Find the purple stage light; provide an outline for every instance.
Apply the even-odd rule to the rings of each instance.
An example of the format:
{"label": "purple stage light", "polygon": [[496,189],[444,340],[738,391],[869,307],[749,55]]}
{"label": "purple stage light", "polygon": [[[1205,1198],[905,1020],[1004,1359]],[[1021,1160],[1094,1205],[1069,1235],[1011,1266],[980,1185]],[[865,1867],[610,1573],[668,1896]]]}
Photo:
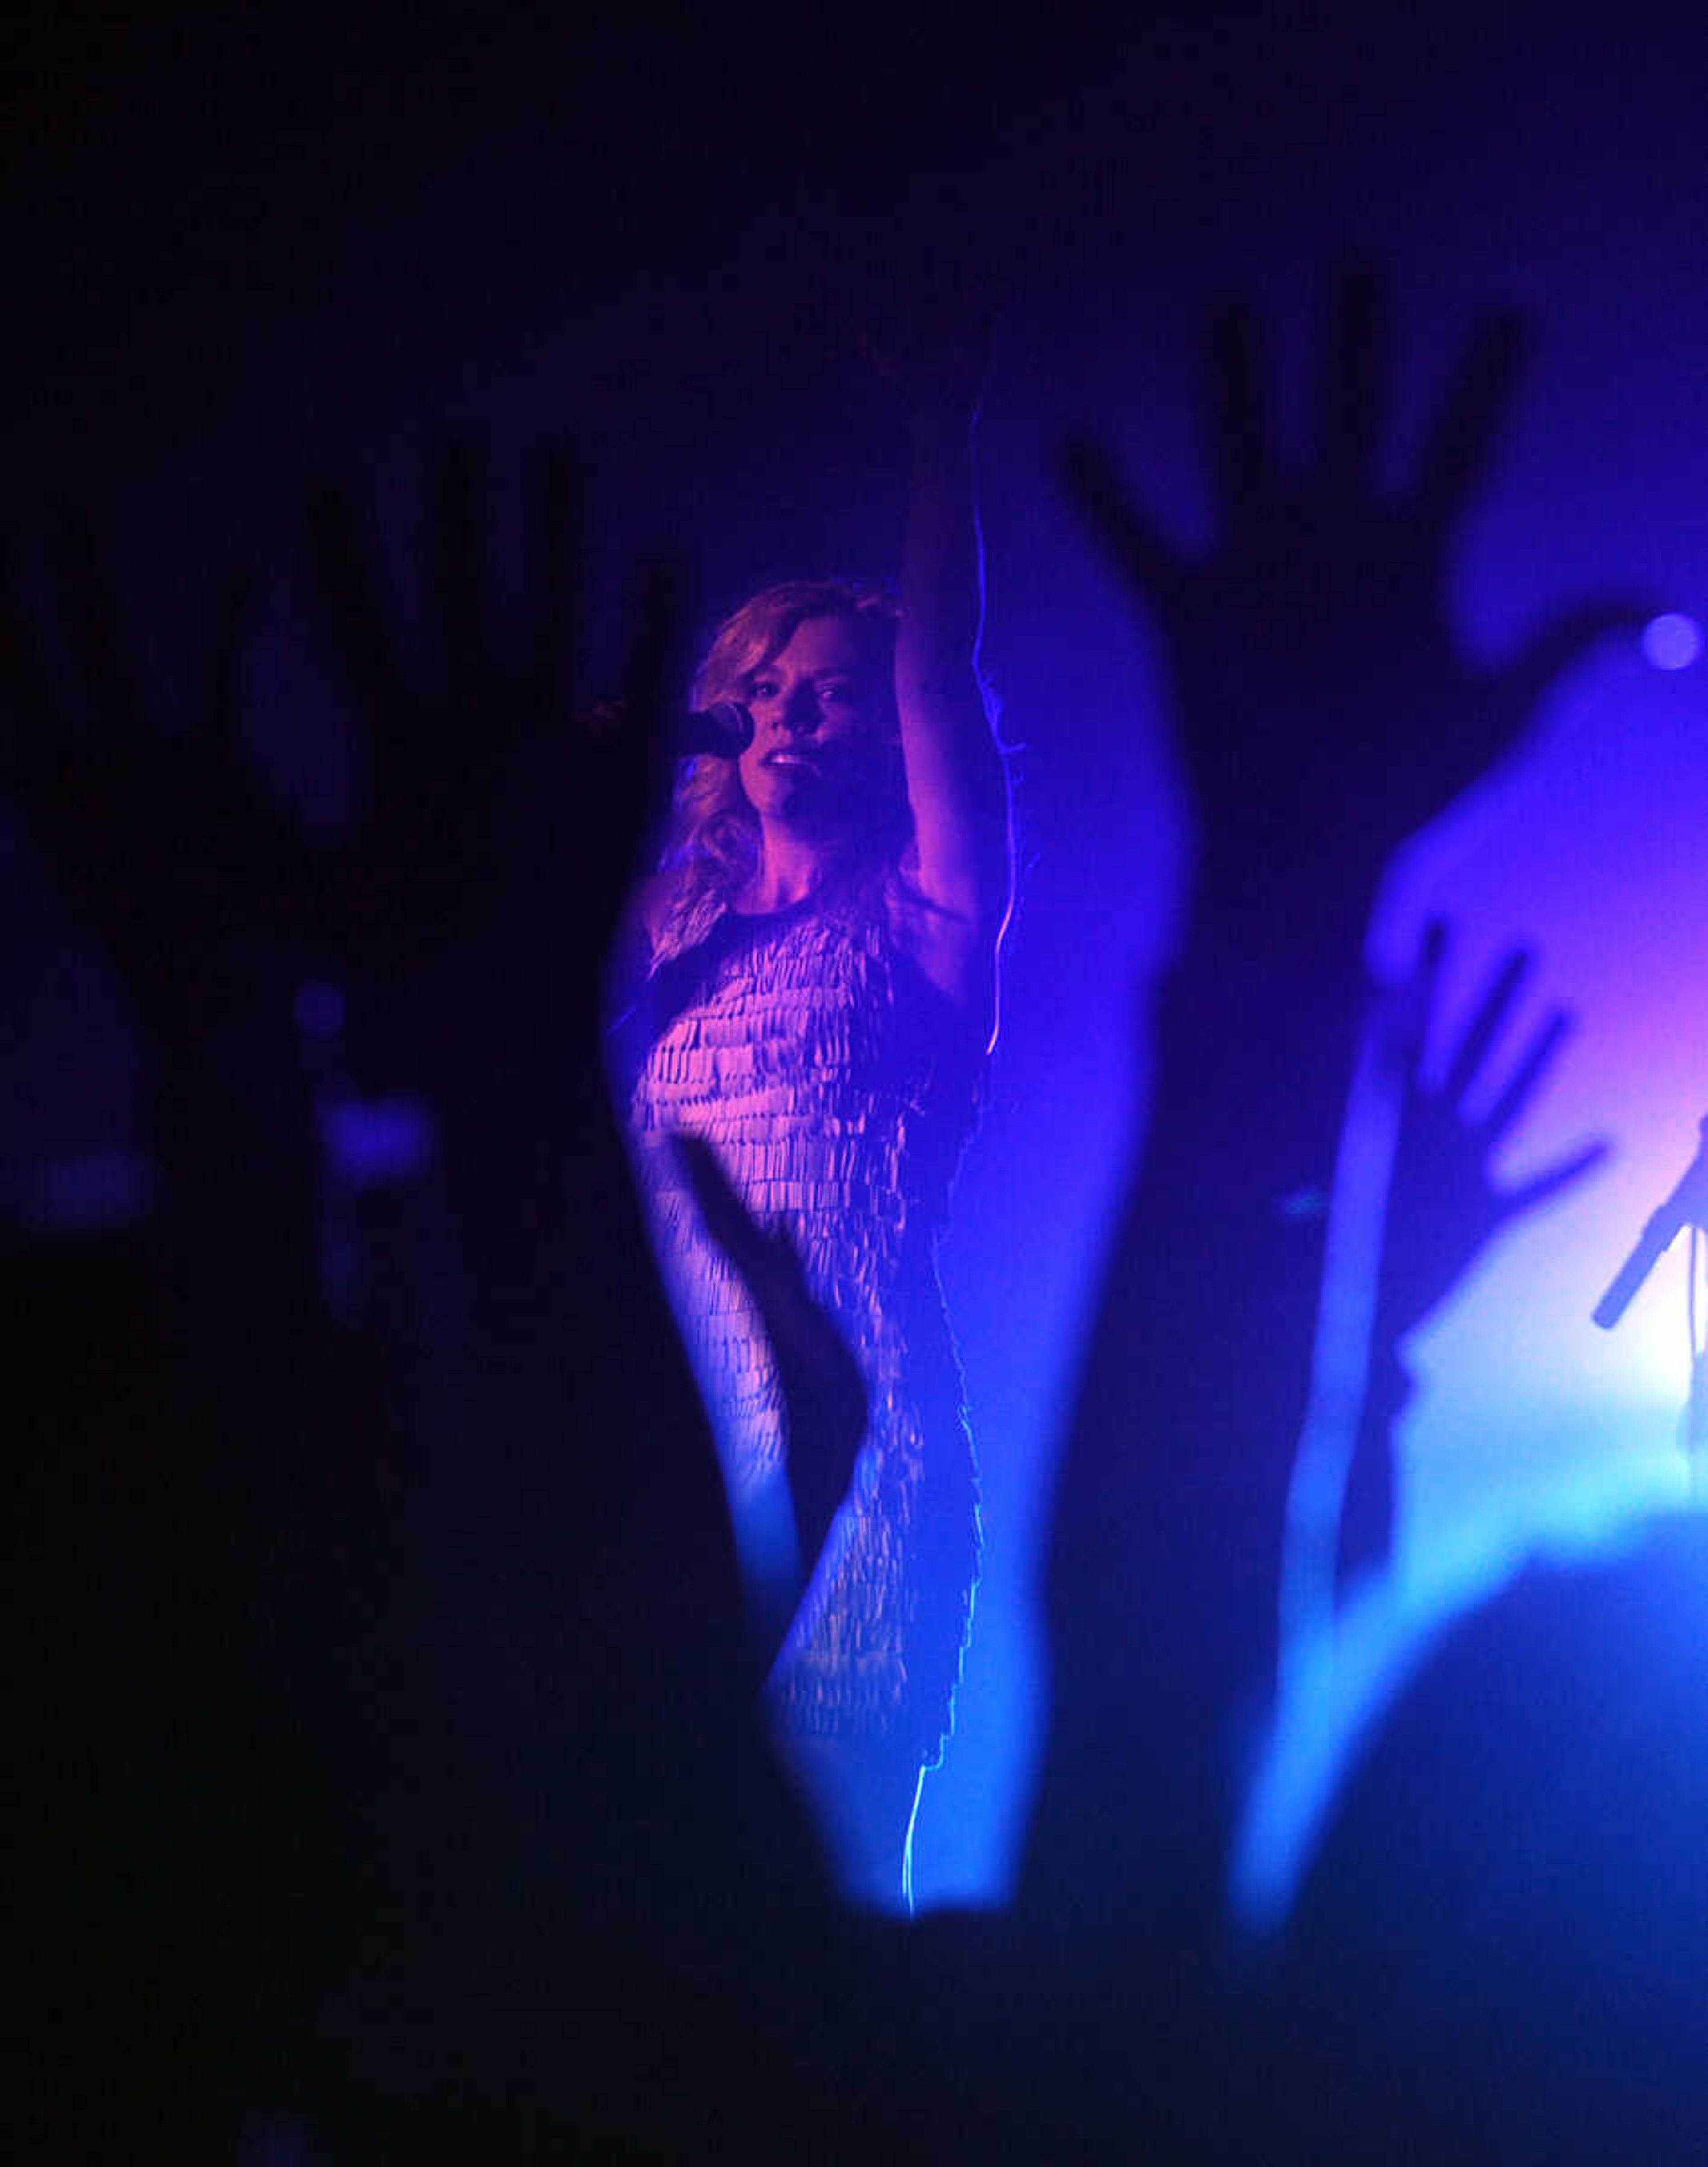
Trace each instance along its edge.
{"label": "purple stage light", "polygon": [[1695,618],[1680,612],[1665,612],[1651,620],[1642,633],[1642,647],[1646,659],[1657,670],[1680,670],[1695,663],[1702,654],[1704,645],[1703,628]]}

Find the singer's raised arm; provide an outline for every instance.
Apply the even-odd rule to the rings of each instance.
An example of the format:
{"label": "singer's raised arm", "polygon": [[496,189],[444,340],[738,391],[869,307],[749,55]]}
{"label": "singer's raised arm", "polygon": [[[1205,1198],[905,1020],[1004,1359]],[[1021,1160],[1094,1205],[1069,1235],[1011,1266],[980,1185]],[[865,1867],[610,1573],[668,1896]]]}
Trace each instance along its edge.
{"label": "singer's raised arm", "polygon": [[990,1026],[994,1024],[996,949],[1009,907],[1012,868],[1007,775],[991,726],[976,664],[983,604],[981,554],[974,486],[972,400],[957,400],[933,386],[933,395],[915,404],[909,416],[913,460],[913,493],[905,553],[896,659],[896,692],[920,893],[930,909],[923,914],[918,961],[935,983]]}

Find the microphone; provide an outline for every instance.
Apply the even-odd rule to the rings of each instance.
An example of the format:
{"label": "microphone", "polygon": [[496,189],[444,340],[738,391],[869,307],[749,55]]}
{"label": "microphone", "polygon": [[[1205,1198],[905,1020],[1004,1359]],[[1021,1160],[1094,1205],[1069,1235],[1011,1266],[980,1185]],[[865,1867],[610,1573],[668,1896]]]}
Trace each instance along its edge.
{"label": "microphone", "polygon": [[1695,1157],[1675,1187],[1647,1221],[1635,1246],[1591,1314],[1594,1323],[1609,1331],[1616,1324],[1654,1266],[1684,1226],[1708,1222],[1708,1116],[1700,1124],[1702,1140]]}
{"label": "microphone", "polygon": [[751,744],[755,732],[753,718],[746,706],[734,700],[721,700],[705,708],[689,711],[675,718],[670,732],[671,750],[679,760],[706,755],[733,760],[738,758]]}

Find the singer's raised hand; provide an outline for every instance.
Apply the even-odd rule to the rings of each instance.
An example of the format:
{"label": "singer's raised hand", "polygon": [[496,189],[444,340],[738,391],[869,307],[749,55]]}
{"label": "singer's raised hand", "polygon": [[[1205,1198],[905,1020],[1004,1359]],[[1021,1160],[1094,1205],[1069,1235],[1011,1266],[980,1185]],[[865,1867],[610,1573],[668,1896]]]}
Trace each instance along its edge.
{"label": "singer's raised hand", "polygon": [[1340,278],[1327,330],[1313,453],[1300,471],[1282,464],[1263,414],[1261,337],[1251,308],[1230,302],[1213,320],[1207,368],[1209,445],[1221,536],[1207,558],[1182,552],[1124,485],[1107,452],[1086,442],[1070,447],[1066,469],[1072,493],[1115,563],[1156,617],[1163,637],[1185,756],[1201,819],[1198,914],[1248,950],[1294,940],[1356,941],[1378,877],[1396,845],[1428,823],[1512,746],[1548,686],[1605,633],[1642,623],[1649,609],[1626,596],[1594,597],[1557,617],[1498,669],[1473,666],[1454,638],[1447,602],[1452,543],[1483,483],[1511,408],[1527,340],[1511,314],[1489,314],[1477,328],[1432,423],[1410,491],[1392,498],[1377,490],[1373,474],[1384,421],[1386,312],[1379,280],[1360,267]]}
{"label": "singer's raised hand", "polygon": [[989,373],[994,330],[1002,304],[1001,282],[980,252],[959,235],[913,236],[909,245],[889,251],[890,276],[859,328],[859,343],[869,363],[890,389],[904,415],[915,427],[954,420],[965,425],[979,405]]}

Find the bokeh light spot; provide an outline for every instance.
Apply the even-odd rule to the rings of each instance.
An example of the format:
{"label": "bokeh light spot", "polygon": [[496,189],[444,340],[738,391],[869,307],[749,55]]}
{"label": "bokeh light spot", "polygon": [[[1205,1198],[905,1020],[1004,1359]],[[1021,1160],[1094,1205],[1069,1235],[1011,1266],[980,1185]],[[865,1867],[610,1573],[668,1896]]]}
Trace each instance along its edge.
{"label": "bokeh light spot", "polygon": [[1667,612],[1652,618],[1642,631],[1642,644],[1646,660],[1658,670],[1680,670],[1695,662],[1703,653],[1704,638],[1701,626],[1693,617],[1679,612]]}
{"label": "bokeh light spot", "polygon": [[329,981],[310,979],[301,983],[295,996],[294,1012],[297,1026],[306,1036],[319,1040],[336,1039],[344,1028],[346,1007],[342,988]]}

